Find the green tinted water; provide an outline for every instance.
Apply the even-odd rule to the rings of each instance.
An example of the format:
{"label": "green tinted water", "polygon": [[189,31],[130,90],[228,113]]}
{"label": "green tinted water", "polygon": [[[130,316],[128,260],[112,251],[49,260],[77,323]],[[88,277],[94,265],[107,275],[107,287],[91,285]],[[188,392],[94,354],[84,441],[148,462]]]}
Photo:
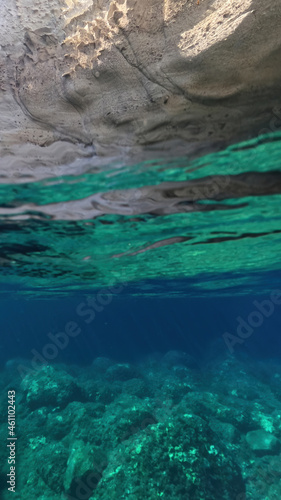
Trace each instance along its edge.
{"label": "green tinted water", "polygon": [[[83,174],[60,176],[37,181],[0,184],[0,208],[1,242],[0,258],[2,291],[13,289],[20,293],[44,290],[44,294],[65,293],[77,288],[101,288],[117,282],[139,283],[136,293],[154,293],[154,284],[143,282],[157,279],[158,295],[161,280],[192,281],[193,294],[200,294],[207,290],[227,292],[235,288],[239,294],[252,290],[259,291],[261,273],[272,273],[272,279],[280,268],[281,242],[281,179],[280,175],[281,137],[280,133],[232,146],[220,153],[214,153],[191,162],[186,158],[178,158],[171,161],[155,160],[128,166],[112,165],[102,169],[96,167],[94,159],[90,161]],[[190,293],[183,288],[175,286],[175,293]],[[263,279],[262,293],[267,286]],[[253,172],[244,178],[241,174]],[[165,294],[164,284],[161,292]]]}

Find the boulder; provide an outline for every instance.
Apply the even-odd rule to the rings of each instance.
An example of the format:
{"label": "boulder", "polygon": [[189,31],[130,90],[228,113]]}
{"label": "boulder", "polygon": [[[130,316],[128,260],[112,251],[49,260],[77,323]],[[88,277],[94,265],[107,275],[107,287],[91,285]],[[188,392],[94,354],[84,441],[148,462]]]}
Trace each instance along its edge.
{"label": "boulder", "polygon": [[71,402],[84,400],[84,396],[82,390],[76,383],[75,379],[64,371],[55,369],[49,365],[44,366],[38,371],[29,373],[23,380],[21,384],[21,388],[24,392],[27,405],[33,410],[37,408],[50,406],[55,407],[64,407]]}
{"label": "boulder", "polygon": [[261,456],[266,455],[273,455],[277,454],[280,450],[280,446],[281,444],[279,440],[275,436],[268,432],[262,429],[251,431],[247,433],[246,438],[247,443],[252,451],[254,451],[257,455]]}

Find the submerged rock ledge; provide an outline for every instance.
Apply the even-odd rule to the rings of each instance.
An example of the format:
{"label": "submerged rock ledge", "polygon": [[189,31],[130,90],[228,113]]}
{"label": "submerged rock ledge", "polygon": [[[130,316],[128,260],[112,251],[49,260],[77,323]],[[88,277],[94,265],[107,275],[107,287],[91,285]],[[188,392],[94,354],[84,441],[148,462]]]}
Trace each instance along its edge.
{"label": "submerged rock ledge", "polygon": [[[258,361],[244,354],[229,356],[215,344],[208,360],[199,362],[191,354],[180,351],[170,351],[164,354],[153,353],[134,364],[117,362],[103,357],[95,358],[91,364],[84,366],[56,363],[41,365],[46,359],[39,354],[30,361],[19,359],[10,359],[1,373],[0,384],[1,390],[0,435],[3,442],[7,435],[7,417],[4,411],[7,391],[11,389],[11,379],[17,398],[17,431],[20,438],[17,442],[17,487],[13,498],[33,500],[154,500],[160,498],[164,500],[215,500],[270,499],[280,498],[281,396],[280,386],[281,368],[277,363],[269,360]],[[0,452],[0,487],[1,499],[10,500],[11,496],[7,488],[7,452],[3,446]]]}
{"label": "submerged rock ledge", "polygon": [[279,109],[281,40],[279,30],[281,18],[281,5],[279,0],[127,0],[2,0],[0,6],[0,152],[2,167],[18,167],[69,163],[76,158],[95,154],[108,156],[140,153],[143,149],[155,144],[161,152],[164,141],[170,140],[181,142],[195,145],[197,149],[208,148],[217,143],[224,144],[256,134],[262,129],[276,130],[280,116]]}

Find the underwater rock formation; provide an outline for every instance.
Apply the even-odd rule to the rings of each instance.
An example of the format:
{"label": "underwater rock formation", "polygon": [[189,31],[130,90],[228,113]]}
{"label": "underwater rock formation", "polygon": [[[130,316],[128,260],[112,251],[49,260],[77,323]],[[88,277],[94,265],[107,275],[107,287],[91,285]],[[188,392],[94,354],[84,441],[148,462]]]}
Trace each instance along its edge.
{"label": "underwater rock formation", "polygon": [[69,162],[79,156],[120,154],[129,151],[135,154],[145,146],[173,139],[193,143],[202,148],[204,144],[225,143],[259,132],[263,126],[275,131],[281,72],[280,62],[281,44],[279,33],[281,6],[279,0],[167,0],[101,0],[11,0],[2,0],[0,7],[0,150],[2,164],[11,168],[38,165],[51,165]]}
{"label": "underwater rock formation", "polygon": [[[235,500],[245,498],[280,498],[280,449],[281,429],[280,420],[281,400],[280,393],[276,395],[274,381],[278,380],[280,387],[281,365],[268,361],[258,362],[247,356],[215,356],[203,367],[189,367],[189,355],[180,351],[170,351],[160,358],[159,353],[140,360],[137,364],[124,365],[106,358],[97,358],[88,366],[62,364],[42,367],[26,375],[22,381],[16,362],[1,372],[0,385],[1,391],[0,434],[2,441],[7,437],[7,416],[5,410],[7,389],[10,385],[7,376],[13,374],[13,382],[17,395],[17,472],[18,478],[16,500],[79,500],[157,499],[172,500],[200,499]],[[6,486],[7,460],[5,446],[0,449],[0,493],[3,500],[11,498]],[[30,369],[30,361],[20,359],[20,363]],[[139,382],[149,388],[149,392],[140,390]]]}
{"label": "underwater rock formation", "polygon": [[46,365],[39,371],[29,373],[22,382],[22,388],[25,393],[27,406],[33,409],[39,408],[43,405],[56,404],[59,406],[65,406],[74,399],[79,400],[83,399],[82,395],[73,378],[67,374],[60,372],[60,379],[54,369],[50,366]]}

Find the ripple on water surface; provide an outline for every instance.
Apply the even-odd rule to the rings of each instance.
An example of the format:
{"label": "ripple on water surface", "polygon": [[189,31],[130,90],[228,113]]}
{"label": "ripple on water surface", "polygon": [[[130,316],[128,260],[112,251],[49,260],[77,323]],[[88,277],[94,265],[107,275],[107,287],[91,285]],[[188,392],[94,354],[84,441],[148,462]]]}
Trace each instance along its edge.
{"label": "ripple on water surface", "polygon": [[[265,272],[271,276],[268,285],[270,289],[280,265],[278,257],[281,253],[281,172],[280,168],[281,134],[273,134],[230,147],[225,151],[208,155],[192,162],[182,157],[169,161],[160,159],[127,166],[116,164],[101,167],[95,166],[95,158],[65,169],[69,175],[62,175],[62,170],[57,170],[57,175],[38,179],[23,175],[8,179],[2,174],[0,188],[0,210],[1,240],[0,257],[2,289],[5,293],[16,288],[19,293],[34,293],[44,289],[44,293],[65,293],[78,288],[102,288],[118,282],[128,282],[135,292],[147,295],[156,292],[165,294],[165,283],[168,279],[177,294],[201,294],[212,291],[239,292],[258,290]],[[267,286],[263,278],[263,292]]]}

